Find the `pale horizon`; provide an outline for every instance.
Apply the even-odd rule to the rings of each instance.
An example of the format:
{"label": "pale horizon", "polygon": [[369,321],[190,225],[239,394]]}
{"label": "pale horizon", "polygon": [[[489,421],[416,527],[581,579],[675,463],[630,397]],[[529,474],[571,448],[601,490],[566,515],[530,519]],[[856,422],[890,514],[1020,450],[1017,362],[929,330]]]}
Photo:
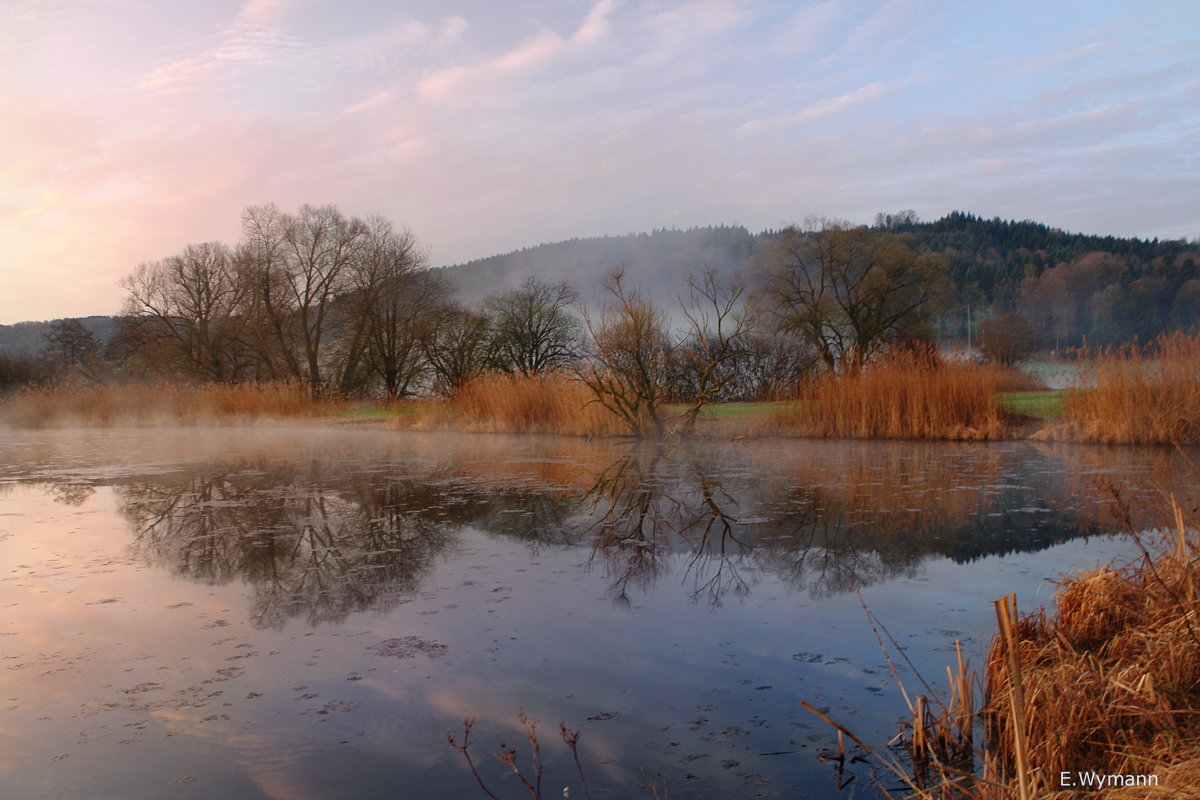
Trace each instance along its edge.
{"label": "pale horizon", "polygon": [[1191,3],[967,4],[922,1],[796,3],[753,1],[459,3],[450,14],[441,2],[226,1],[178,6],[134,0],[92,3],[16,0],[0,7],[0,199],[1,323],[118,313],[124,293],[117,282],[139,265],[203,241],[237,242],[241,210],[267,201],[291,211],[303,203],[334,203],[349,215],[377,213],[412,231],[441,266],[570,238],[721,224],[774,229],[813,214],[870,223],[876,212],[912,208],[926,221],[956,210],[1041,223],[1077,233],[1168,239],[1200,239],[1197,154],[1200,148],[1200,8]]}

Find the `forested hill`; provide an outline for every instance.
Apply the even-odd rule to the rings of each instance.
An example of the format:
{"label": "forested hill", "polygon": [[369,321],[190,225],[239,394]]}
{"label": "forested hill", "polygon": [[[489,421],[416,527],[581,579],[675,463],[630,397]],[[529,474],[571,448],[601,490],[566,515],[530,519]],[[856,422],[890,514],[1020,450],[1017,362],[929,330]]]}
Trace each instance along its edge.
{"label": "forested hill", "polygon": [[[46,347],[47,337],[52,331],[54,321],[32,321],[18,323],[11,325],[0,325],[0,355],[33,356]],[[109,338],[116,327],[116,316],[92,316],[76,319],[97,341],[104,342]]]}
{"label": "forested hill", "polygon": [[[944,336],[966,339],[968,318],[976,320],[1000,311],[1026,315],[1049,346],[1060,348],[1078,344],[1086,337],[1095,344],[1121,343],[1135,337],[1145,340],[1165,331],[1200,326],[1200,245],[1177,240],[1165,241],[1070,233],[1033,221],[1012,221],[954,212],[936,221],[921,222],[910,212],[877,216],[875,226],[909,236],[912,248],[945,254],[957,291],[941,321]],[[719,226],[583,239],[541,245],[445,268],[441,271],[458,285],[462,301],[472,303],[488,294],[517,286],[529,275],[572,282],[589,304],[603,301],[600,279],[614,267],[624,266],[629,285],[641,288],[662,306],[674,306],[687,276],[713,269],[726,278],[746,277],[770,267],[761,257],[775,231],[752,234],[743,227]]]}
{"label": "forested hill", "polygon": [[1023,314],[1033,323],[1047,346],[1059,348],[1077,345],[1086,337],[1093,345],[1119,344],[1135,338],[1145,341],[1165,331],[1200,327],[1200,243],[1177,240],[1161,241],[1070,233],[1035,222],[986,219],[956,211],[934,222],[880,219],[877,224],[911,236],[914,247],[945,254],[956,289],[957,319],[952,312],[942,321],[945,332],[963,334],[967,307],[986,314],[1001,311]]}

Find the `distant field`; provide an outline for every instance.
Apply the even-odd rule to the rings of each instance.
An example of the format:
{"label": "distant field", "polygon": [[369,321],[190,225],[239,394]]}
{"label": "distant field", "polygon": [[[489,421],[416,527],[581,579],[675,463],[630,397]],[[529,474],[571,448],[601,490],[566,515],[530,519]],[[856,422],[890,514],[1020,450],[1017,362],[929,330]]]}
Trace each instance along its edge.
{"label": "distant field", "polygon": [[1050,391],[1006,393],[999,396],[1000,404],[1009,411],[1037,419],[1048,420],[1055,419],[1062,416],[1064,407],[1064,389]]}
{"label": "distant field", "polygon": [[[703,408],[700,418],[721,419],[743,419],[763,417],[775,409],[785,407],[788,403],[780,401],[781,402],[738,402],[713,404]],[[672,412],[679,413],[685,410],[686,406],[680,405],[671,407]]]}

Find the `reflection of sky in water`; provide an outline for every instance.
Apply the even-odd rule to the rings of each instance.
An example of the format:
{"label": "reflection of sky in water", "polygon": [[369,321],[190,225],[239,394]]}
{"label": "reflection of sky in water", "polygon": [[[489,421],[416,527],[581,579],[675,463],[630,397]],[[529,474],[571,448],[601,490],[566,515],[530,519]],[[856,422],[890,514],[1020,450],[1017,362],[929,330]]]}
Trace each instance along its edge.
{"label": "reflection of sky in water", "polygon": [[828,730],[796,705],[806,699],[877,743],[892,736],[903,707],[851,588],[855,587],[929,677],[940,675],[956,636],[980,662],[994,597],[1017,590],[1023,608],[1049,600],[1048,579],[1127,551],[1098,507],[1106,480],[1130,497],[1163,487],[1180,468],[1165,451],[886,443],[786,442],[656,449],[544,439],[396,435],[377,431],[220,430],[9,433],[0,442],[0,702],[0,778],[9,796],[260,798],[482,796],[444,737],[465,716],[477,717],[475,756],[506,795],[520,795],[485,753],[516,737],[518,708],[541,720],[548,786],[575,782],[557,721],[579,728],[593,786],[637,798],[641,771],[666,775],[671,796],[835,795],[829,769],[816,758],[831,741]]}

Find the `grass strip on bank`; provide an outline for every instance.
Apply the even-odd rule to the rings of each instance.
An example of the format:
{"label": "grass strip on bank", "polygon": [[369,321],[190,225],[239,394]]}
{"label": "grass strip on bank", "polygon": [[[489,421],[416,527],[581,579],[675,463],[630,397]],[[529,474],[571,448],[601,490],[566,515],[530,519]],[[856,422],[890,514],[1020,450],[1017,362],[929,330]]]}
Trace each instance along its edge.
{"label": "grass strip on bank", "polygon": [[1065,393],[1062,389],[1048,391],[1022,392],[1003,393],[999,395],[999,401],[1004,409],[1014,414],[1036,420],[1049,421],[1061,417],[1064,412],[1064,403]]}

